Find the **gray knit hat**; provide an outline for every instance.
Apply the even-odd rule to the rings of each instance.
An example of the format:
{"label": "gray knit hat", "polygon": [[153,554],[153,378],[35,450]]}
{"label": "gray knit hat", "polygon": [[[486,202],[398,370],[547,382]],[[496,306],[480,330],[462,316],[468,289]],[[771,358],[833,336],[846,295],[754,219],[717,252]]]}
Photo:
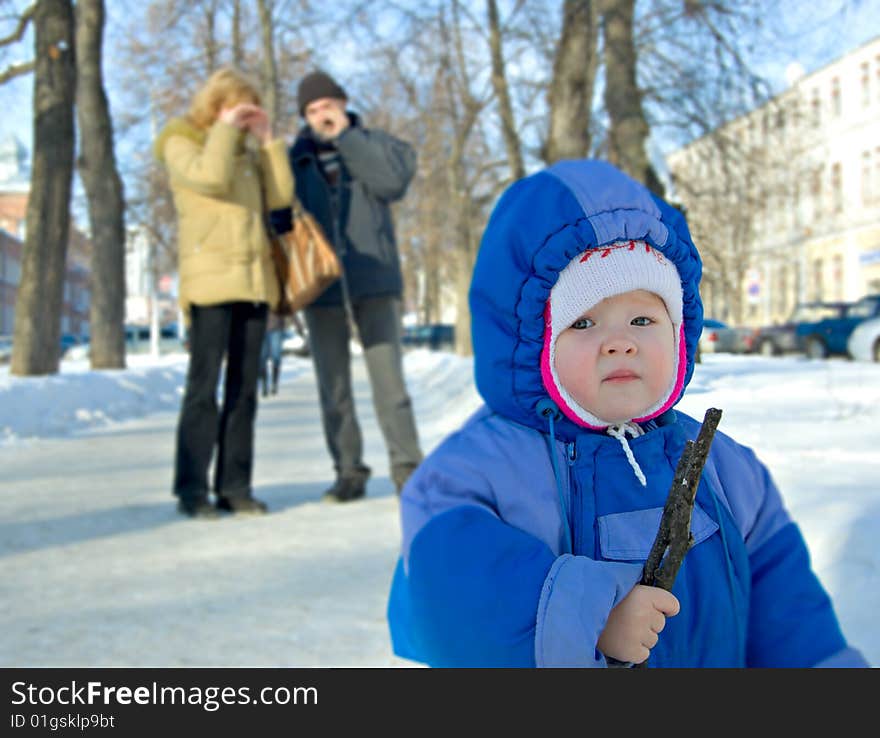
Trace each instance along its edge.
{"label": "gray knit hat", "polygon": [[301,81],[298,88],[298,102],[300,115],[304,117],[306,108],[311,102],[323,98],[337,98],[347,100],[347,95],[342,87],[328,74],[319,69],[306,75]]}

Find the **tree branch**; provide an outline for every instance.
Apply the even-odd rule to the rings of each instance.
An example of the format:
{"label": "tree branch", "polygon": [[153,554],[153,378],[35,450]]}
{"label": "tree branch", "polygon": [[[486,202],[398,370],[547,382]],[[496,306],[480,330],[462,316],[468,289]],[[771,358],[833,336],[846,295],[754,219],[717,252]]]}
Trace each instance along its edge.
{"label": "tree branch", "polygon": [[0,39],[0,46],[5,46],[20,41],[24,34],[35,13],[36,5],[34,4],[23,11],[19,19],[18,24],[13,32],[8,36]]}
{"label": "tree branch", "polygon": [[31,72],[35,69],[36,61],[29,61],[10,65],[4,70],[0,72],[0,85],[1,85],[16,77],[25,75]]}

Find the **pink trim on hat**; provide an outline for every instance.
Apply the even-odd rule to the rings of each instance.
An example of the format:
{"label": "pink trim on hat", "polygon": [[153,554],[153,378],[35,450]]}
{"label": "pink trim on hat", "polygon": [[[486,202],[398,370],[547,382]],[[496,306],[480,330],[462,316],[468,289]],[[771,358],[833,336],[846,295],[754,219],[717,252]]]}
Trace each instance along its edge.
{"label": "pink trim on hat", "polygon": [[[593,425],[586,422],[576,414],[561,395],[554,379],[550,365],[550,353],[552,333],[551,299],[545,302],[544,321],[544,338],[540,361],[540,366],[543,385],[553,401],[566,416],[579,426],[595,430],[603,430],[609,426],[605,425],[601,426]],[[679,354],[676,380],[672,391],[667,399],[659,409],[648,415],[637,418],[632,418],[633,422],[644,422],[659,416],[673,406],[683,389],[687,366],[687,358],[684,328],[684,319],[682,319],[679,335]]]}
{"label": "pink trim on hat", "polygon": [[683,388],[687,365],[687,359],[684,329],[684,319],[682,319],[682,323],[680,327],[679,344],[679,355],[677,376],[674,388],[667,400],[658,410],[648,415],[638,418],[633,419],[634,422],[643,422],[659,416],[674,405]]}
{"label": "pink trim on hat", "polygon": [[545,304],[544,319],[544,345],[542,350],[540,363],[542,380],[545,388],[553,401],[568,418],[580,426],[596,430],[603,430],[606,426],[598,426],[587,423],[580,418],[569,406],[559,392],[550,367],[550,361],[552,330],[551,299],[548,299]]}

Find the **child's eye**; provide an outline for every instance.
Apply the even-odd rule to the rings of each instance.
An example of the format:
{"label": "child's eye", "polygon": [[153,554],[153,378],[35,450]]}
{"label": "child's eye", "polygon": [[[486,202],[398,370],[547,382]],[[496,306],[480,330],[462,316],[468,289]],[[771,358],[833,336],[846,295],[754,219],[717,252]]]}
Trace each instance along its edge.
{"label": "child's eye", "polygon": [[594,322],[590,318],[584,317],[575,321],[570,327],[577,330],[582,330],[590,327],[594,325]]}
{"label": "child's eye", "polygon": [[632,325],[644,327],[650,325],[655,322],[652,318],[645,316],[641,316],[634,318],[631,322]]}

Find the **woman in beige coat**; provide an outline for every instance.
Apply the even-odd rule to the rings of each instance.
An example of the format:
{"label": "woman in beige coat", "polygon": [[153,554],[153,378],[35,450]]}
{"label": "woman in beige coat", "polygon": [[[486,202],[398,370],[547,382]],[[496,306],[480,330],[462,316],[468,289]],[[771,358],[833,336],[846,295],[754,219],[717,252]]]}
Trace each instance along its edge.
{"label": "woman in beige coat", "polygon": [[[174,490],[180,512],[191,517],[216,517],[220,511],[236,513],[263,513],[267,506],[252,495],[253,440],[260,353],[269,307],[277,307],[279,296],[265,224],[267,210],[290,206],[294,185],[283,140],[274,139],[256,87],[238,71],[226,67],[214,73],[196,95],[186,117],[169,121],[157,140],[153,150],[166,167],[178,217],[180,303],[189,327],[190,361],[177,432]],[[220,369],[226,359],[222,409],[218,409],[216,398]],[[216,447],[213,485],[217,506],[209,500],[208,470]]]}

